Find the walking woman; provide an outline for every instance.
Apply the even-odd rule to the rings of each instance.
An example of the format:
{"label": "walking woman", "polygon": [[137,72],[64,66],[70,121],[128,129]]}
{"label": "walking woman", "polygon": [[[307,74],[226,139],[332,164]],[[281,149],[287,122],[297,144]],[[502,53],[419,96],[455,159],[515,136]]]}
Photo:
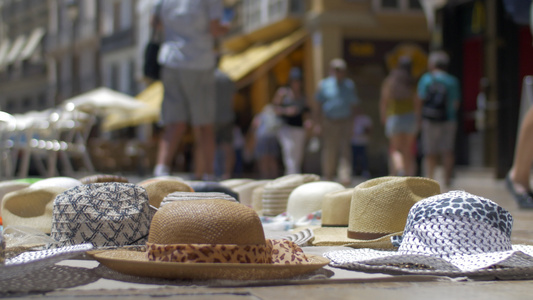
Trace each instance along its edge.
{"label": "walking woman", "polygon": [[416,168],[415,163],[414,145],[416,138],[418,118],[415,107],[415,102],[416,82],[411,73],[411,60],[407,57],[401,57],[396,68],[387,76],[382,85],[380,103],[380,110],[381,120],[385,127],[385,133],[389,140],[390,170],[390,175],[405,176],[414,176]]}

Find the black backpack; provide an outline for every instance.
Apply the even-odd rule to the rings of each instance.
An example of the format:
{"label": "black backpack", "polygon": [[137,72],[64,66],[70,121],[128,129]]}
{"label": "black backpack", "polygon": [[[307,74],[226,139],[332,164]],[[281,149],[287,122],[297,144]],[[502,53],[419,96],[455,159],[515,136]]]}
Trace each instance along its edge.
{"label": "black backpack", "polygon": [[438,81],[432,76],[432,83],[428,87],[426,97],[423,103],[421,114],[423,118],[435,122],[443,122],[447,120],[447,110],[448,94],[447,87],[442,83]]}

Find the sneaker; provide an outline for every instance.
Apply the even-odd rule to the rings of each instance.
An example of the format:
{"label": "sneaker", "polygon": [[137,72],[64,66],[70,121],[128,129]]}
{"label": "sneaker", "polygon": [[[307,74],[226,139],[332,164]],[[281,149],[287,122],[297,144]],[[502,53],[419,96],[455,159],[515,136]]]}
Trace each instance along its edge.
{"label": "sneaker", "polygon": [[159,164],[155,166],[154,171],[154,176],[157,177],[166,176],[170,176],[170,167],[165,165]]}

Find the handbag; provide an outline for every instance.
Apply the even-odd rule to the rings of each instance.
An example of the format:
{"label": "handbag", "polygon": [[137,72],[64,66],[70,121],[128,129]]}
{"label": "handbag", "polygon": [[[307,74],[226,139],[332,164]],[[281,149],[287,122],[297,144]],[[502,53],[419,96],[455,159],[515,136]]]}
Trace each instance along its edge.
{"label": "handbag", "polygon": [[151,36],[149,41],[145,48],[144,55],[144,59],[143,72],[144,76],[150,79],[155,80],[160,80],[160,71],[161,67],[158,61],[158,55],[161,43],[160,32],[153,26]]}

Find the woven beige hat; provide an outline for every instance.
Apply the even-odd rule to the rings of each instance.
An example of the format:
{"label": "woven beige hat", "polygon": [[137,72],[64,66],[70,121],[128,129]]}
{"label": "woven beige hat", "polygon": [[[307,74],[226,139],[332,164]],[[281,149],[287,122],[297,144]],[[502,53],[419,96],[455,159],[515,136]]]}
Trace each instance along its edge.
{"label": "woven beige hat", "polygon": [[268,183],[264,186],[262,202],[262,211],[265,216],[274,216],[287,211],[287,203],[291,192],[299,186],[305,183],[317,181],[321,178],[315,174],[292,174],[290,175],[286,175],[275,179]]}
{"label": "woven beige hat", "polygon": [[294,189],[289,196],[287,207],[287,213],[294,218],[295,222],[299,220],[303,217],[311,213],[321,210],[324,196],[330,192],[342,190],[346,188],[339,183],[331,181],[317,181],[303,184]]}
{"label": "woven beige hat", "polygon": [[349,222],[350,206],[353,192],[354,188],[348,188],[350,189],[345,189],[328,193],[329,194],[324,195],[324,199],[322,203],[322,227],[347,227]]}
{"label": "woven beige hat", "polygon": [[52,224],[53,208],[54,200],[58,194],[62,194],[67,188],[54,186],[50,187],[32,188],[32,186],[11,192],[5,195],[2,201],[2,212],[3,226],[25,226],[33,228],[45,233],[50,233]]}
{"label": "woven beige hat", "polygon": [[160,208],[152,220],[146,252],[117,250],[95,253],[94,257],[102,264],[116,271],[135,276],[190,279],[228,279],[247,280],[287,278],[311,272],[327,264],[329,260],[317,256],[304,254],[300,247],[288,240],[269,240],[265,238],[261,222],[254,210],[242,204],[220,199],[206,199],[190,201],[174,201]]}
{"label": "woven beige hat", "polygon": [[86,176],[80,179],[80,181],[84,184],[100,183],[109,182],[116,182],[127,183],[130,181],[125,177],[117,175],[105,174],[96,174],[94,175]]}
{"label": "woven beige hat", "polygon": [[259,187],[262,187],[272,180],[252,180],[254,181],[247,182],[245,183],[232,188],[232,190],[238,193],[239,195],[239,199],[240,203],[250,206],[253,206],[253,200],[252,195],[254,190]]}
{"label": "woven beige hat", "polygon": [[18,180],[7,180],[9,181],[4,181],[0,182],[0,217],[1,215],[1,204],[2,200],[6,194],[11,192],[25,188],[31,185],[29,184],[31,183],[16,181]]}
{"label": "woven beige hat", "polygon": [[393,249],[391,236],[400,235],[405,226],[409,210],[413,205],[422,199],[435,195],[440,194],[440,187],[437,181],[422,177],[411,177],[385,176],[366,181],[354,187],[351,201],[348,227],[322,227],[314,230],[315,237],[312,243],[315,246],[326,246],[341,245],[359,248]]}
{"label": "woven beige hat", "polygon": [[139,186],[144,187],[148,195],[150,205],[159,208],[164,198],[171,193],[176,192],[195,192],[192,188],[183,181],[168,179],[161,179],[152,181],[145,184],[139,184]]}
{"label": "woven beige hat", "polygon": [[255,181],[254,179],[246,178],[231,178],[233,179],[228,179],[220,181],[220,185],[221,184],[231,189],[234,189],[235,187],[243,185],[247,183]]}

